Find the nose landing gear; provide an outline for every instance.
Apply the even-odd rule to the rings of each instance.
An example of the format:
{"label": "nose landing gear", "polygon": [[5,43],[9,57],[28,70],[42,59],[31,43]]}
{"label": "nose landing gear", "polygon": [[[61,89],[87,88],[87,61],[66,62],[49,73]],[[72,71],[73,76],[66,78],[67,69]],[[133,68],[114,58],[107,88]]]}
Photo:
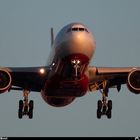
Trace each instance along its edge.
{"label": "nose landing gear", "polygon": [[71,60],[71,62],[75,71],[75,78],[78,78],[78,69],[79,71],[81,61],[78,59],[73,59],[75,60]]}
{"label": "nose landing gear", "polygon": [[28,103],[28,99],[29,91],[28,90],[24,90],[23,93],[24,100],[20,100],[19,102],[19,106],[18,115],[19,119],[23,119],[21,118],[25,115],[28,115],[29,119],[32,119],[33,117],[33,112],[34,104],[33,100],[30,100]]}
{"label": "nose landing gear", "polygon": [[106,115],[108,119],[111,119],[112,115],[112,101],[110,100],[107,101],[108,91],[107,83],[106,80],[104,85],[103,83],[103,92],[101,92],[102,94],[102,100],[98,100],[97,105],[97,118],[100,119],[102,115]]}

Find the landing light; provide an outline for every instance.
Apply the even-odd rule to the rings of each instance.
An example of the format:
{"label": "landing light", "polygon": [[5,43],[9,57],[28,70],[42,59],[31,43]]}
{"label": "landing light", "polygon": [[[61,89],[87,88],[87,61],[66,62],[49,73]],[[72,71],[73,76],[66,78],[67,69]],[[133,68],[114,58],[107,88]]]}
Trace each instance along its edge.
{"label": "landing light", "polygon": [[70,62],[73,64],[77,64],[76,65],[80,64],[80,60],[76,60],[78,59],[75,60],[75,59]]}
{"label": "landing light", "polygon": [[74,64],[76,64],[76,60],[74,60],[70,61]]}
{"label": "landing light", "polygon": [[44,74],[45,73],[45,69],[43,68],[42,67],[39,71],[40,74]]}
{"label": "landing light", "polygon": [[77,60],[77,63],[80,64],[80,60]]}

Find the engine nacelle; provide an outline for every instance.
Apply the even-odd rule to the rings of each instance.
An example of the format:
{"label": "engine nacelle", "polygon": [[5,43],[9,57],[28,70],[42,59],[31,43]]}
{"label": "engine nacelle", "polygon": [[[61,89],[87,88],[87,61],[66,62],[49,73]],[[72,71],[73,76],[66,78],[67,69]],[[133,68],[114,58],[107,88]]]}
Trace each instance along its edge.
{"label": "engine nacelle", "polygon": [[7,71],[9,70],[4,69],[0,69],[0,94],[5,92],[10,88],[12,83],[12,79],[11,74]]}
{"label": "engine nacelle", "polygon": [[127,83],[128,89],[132,92],[136,94],[140,94],[140,69],[135,69],[131,71],[128,76]]}

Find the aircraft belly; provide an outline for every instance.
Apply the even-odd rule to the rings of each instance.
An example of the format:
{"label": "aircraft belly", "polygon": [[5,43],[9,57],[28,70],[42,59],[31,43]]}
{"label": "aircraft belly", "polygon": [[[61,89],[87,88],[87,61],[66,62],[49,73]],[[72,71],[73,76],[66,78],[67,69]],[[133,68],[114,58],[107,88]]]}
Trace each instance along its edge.
{"label": "aircraft belly", "polygon": [[86,93],[88,86],[88,80],[86,76],[83,76],[81,79],[72,81],[73,80],[61,80],[60,77],[55,77],[51,80],[46,82],[44,89],[44,92],[46,96],[50,96],[63,97],[78,97],[82,96]]}

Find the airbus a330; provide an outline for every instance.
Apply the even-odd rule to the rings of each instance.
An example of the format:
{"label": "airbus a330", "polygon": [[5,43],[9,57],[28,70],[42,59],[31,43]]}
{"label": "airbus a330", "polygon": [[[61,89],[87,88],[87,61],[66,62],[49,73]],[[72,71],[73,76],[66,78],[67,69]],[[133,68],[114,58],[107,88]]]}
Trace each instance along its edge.
{"label": "airbus a330", "polygon": [[68,105],[74,101],[75,99],[85,95],[88,92],[94,92],[99,90],[102,96],[101,100],[98,100],[97,105],[97,118],[100,119],[102,115],[106,115],[109,120],[112,116],[112,100],[108,100],[109,88],[116,88],[119,92],[122,84],[126,84],[128,88],[131,92],[136,94],[140,94],[140,67],[127,67],[123,68],[117,67],[102,67],[90,66],[90,62],[95,52],[96,44],[95,38],[89,29],[84,25],[80,23],[71,23],[62,28],[55,38],[53,34],[53,29],[51,29],[51,51],[49,59],[47,66],[31,67],[0,67],[0,92],[1,94],[11,90],[23,90],[23,100],[19,100],[18,117],[21,119],[25,114],[31,119],[33,118],[33,114],[34,104],[33,100],[29,101],[28,97],[30,92],[40,92],[42,97],[46,103],[52,106],[57,107],[63,107]]}

